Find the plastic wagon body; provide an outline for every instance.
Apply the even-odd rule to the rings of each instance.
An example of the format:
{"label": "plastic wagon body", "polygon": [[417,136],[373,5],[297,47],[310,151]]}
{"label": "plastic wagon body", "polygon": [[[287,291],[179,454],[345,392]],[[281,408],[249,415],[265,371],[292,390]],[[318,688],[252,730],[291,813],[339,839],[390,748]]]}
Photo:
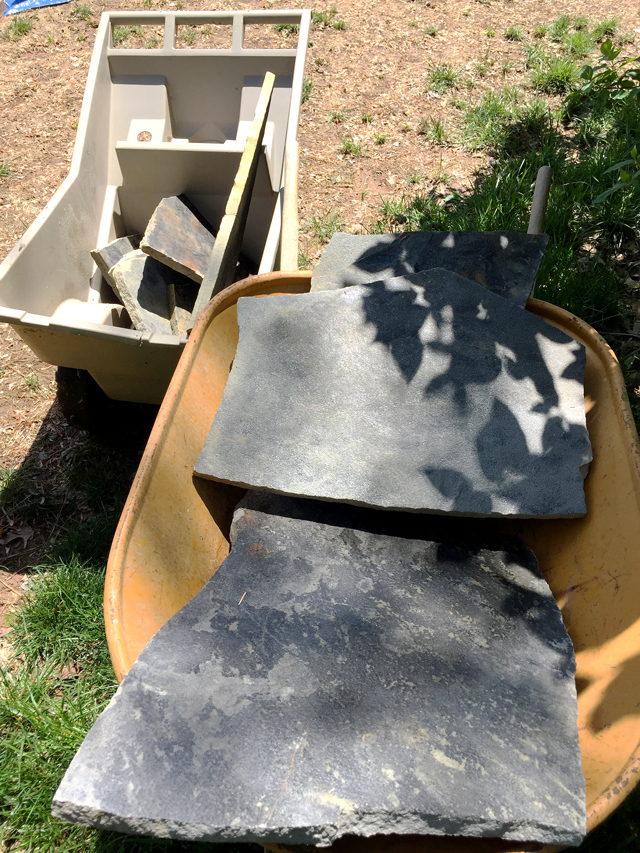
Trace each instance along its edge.
{"label": "plastic wagon body", "polygon": [[[275,72],[276,84],[242,250],[260,273],[278,268],[281,233],[287,226],[283,205],[285,171],[291,175],[296,143],[310,15],[309,11],[103,13],[87,80],[70,173],[48,204],[0,266],[0,320],[9,323],[40,359],[56,365],[87,370],[111,399],[160,403],[187,339],[119,327],[118,311],[99,310],[99,304],[117,301],[89,254],[90,250],[126,234],[141,234],[160,199],[184,192],[215,228],[219,224],[237,169],[264,73]],[[298,24],[298,43],[291,49],[253,49],[243,47],[246,24]],[[229,32],[229,45],[223,49],[187,49],[176,47],[177,27],[209,24]],[[164,44],[159,50],[113,47],[114,26],[164,26]],[[64,303],[71,298],[80,301],[73,317]]]}

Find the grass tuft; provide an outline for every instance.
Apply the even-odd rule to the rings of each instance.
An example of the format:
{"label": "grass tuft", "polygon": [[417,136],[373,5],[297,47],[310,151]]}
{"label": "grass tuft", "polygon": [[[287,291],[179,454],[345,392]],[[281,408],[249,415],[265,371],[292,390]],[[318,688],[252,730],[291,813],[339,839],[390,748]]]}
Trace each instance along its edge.
{"label": "grass tuft", "polygon": [[617,18],[611,17],[595,25],[592,31],[593,36],[596,42],[599,42],[608,37],[615,35],[618,30],[618,26],[619,26]]}
{"label": "grass tuft", "polygon": [[523,40],[523,31],[522,27],[518,26],[511,26],[506,29],[504,36],[506,40],[519,42]]}
{"label": "grass tuft", "polygon": [[7,27],[4,28],[0,33],[0,39],[11,41],[17,41],[21,38],[29,33],[33,28],[33,23],[29,18],[21,16],[16,16]]}
{"label": "grass tuft", "polygon": [[446,120],[429,117],[421,120],[418,127],[418,133],[426,137],[431,141],[440,145],[445,145],[449,142],[446,126]]}
{"label": "grass tuft", "polygon": [[71,12],[72,17],[83,20],[88,23],[92,23],[93,19],[93,14],[92,10],[89,5],[84,4],[76,3],[73,8]]}
{"label": "grass tuft", "polygon": [[355,157],[367,157],[366,147],[361,144],[357,139],[347,139],[349,138],[343,140],[340,151],[343,155]]}
{"label": "grass tuft", "polygon": [[429,67],[427,71],[427,83],[424,91],[431,91],[439,94],[443,94],[449,90],[456,87],[461,73],[447,63],[434,64]]}
{"label": "grass tuft", "polygon": [[564,15],[558,18],[551,26],[549,29],[549,35],[552,41],[559,43],[563,42],[569,32],[571,25],[571,17]]}
{"label": "grass tuft", "polygon": [[582,58],[588,57],[595,47],[596,40],[591,32],[580,30],[567,35],[564,44],[565,49],[570,54]]}
{"label": "grass tuft", "polygon": [[307,103],[310,97],[314,87],[313,81],[308,77],[304,77],[302,89],[301,103]]}
{"label": "grass tuft", "polygon": [[534,88],[538,91],[548,94],[564,94],[570,92],[575,86],[579,78],[579,70],[574,60],[568,56],[559,56],[549,55],[541,52],[534,58],[530,58],[532,70],[531,81]]}
{"label": "grass tuft", "polygon": [[332,236],[344,228],[344,221],[342,215],[336,211],[331,210],[326,213],[312,216],[309,225],[309,232],[313,238],[322,244],[328,243]]}

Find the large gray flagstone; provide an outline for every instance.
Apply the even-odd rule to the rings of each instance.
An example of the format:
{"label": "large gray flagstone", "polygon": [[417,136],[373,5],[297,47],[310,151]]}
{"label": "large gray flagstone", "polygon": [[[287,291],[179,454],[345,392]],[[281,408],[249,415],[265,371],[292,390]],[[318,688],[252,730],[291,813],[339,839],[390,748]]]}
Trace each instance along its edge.
{"label": "large gray flagstone", "polygon": [[363,235],[335,234],[324,251],[320,261],[313,271],[311,291],[332,289],[415,273],[438,267],[455,272],[522,306],[531,294],[548,239],[547,235],[532,235],[507,231],[483,232],[460,231],[456,232],[411,232],[399,234]]}
{"label": "large gray flagstone", "polygon": [[267,841],[327,845],[345,833],[359,835],[421,833],[493,837],[577,845],[585,834],[585,785],[580,763],[573,649],[555,602],[531,551],[516,540],[495,540],[489,527],[469,533],[470,520],[425,518],[348,508],[293,499],[257,496],[234,517],[236,541],[229,556],[203,590],[162,628],[148,644],[83,743],[55,795],[52,814],[75,822],[127,832],[204,841]]}
{"label": "large gray flagstone", "polygon": [[410,276],[314,294],[273,296],[262,300],[245,298],[238,301],[239,345],[224,396],[194,471],[201,476],[269,491],[386,508],[514,517],[579,515],[585,512],[583,477],[592,454],[585,424],[583,378],[586,354],[582,345],[538,318],[455,273],[437,269]]}

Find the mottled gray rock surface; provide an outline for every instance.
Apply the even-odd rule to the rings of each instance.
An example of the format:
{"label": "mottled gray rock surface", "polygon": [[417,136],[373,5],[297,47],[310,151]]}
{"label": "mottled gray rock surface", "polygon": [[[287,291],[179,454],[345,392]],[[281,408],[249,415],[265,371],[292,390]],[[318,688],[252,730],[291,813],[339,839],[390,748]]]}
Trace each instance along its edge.
{"label": "mottled gray rock surface", "polygon": [[307,295],[288,295],[238,300],[240,339],[229,382],[194,471],[203,476],[269,491],[395,509],[506,516],[570,516],[585,513],[583,477],[592,454],[585,425],[583,381],[585,349],[562,332],[472,282],[442,269],[407,277]]}
{"label": "mottled gray rock surface", "polygon": [[[184,307],[184,293],[186,278],[174,270],[150,257],[139,249],[128,254],[115,265],[111,271],[115,289],[127,310],[134,327],[139,330],[168,335],[173,334],[170,320],[171,312],[167,289],[170,284],[174,285],[176,303]],[[188,288],[193,291],[193,285],[188,282]]]}
{"label": "mottled gray rock surface", "polygon": [[215,240],[212,229],[182,195],[163,199],[154,211],[139,247],[147,254],[200,284],[208,267]]}
{"label": "mottled gray rock surface", "polygon": [[480,232],[461,231],[457,232],[413,232],[400,234],[364,235],[335,234],[324,251],[321,260],[313,271],[311,291],[334,289],[423,271],[437,267],[455,272],[522,306],[530,295],[548,240],[547,235],[531,235],[510,231]]}
{"label": "mottled gray rock surface", "polygon": [[130,235],[115,240],[103,247],[91,251],[91,255],[107,282],[114,288],[114,281],[111,275],[110,270],[126,255],[139,248],[140,241],[141,237],[134,235]]}
{"label": "mottled gray rock surface", "polygon": [[[236,517],[233,551],[206,587],[154,636],[83,743],[54,797],[53,814],[73,821],[122,831],[201,840],[256,840],[327,845],[342,834],[421,833],[488,836],[576,845],[585,834],[585,791],[579,752],[573,649],[552,596],[531,551],[515,540],[483,541],[467,531],[476,521],[417,517],[258,494]],[[392,531],[417,538],[386,535]]]}

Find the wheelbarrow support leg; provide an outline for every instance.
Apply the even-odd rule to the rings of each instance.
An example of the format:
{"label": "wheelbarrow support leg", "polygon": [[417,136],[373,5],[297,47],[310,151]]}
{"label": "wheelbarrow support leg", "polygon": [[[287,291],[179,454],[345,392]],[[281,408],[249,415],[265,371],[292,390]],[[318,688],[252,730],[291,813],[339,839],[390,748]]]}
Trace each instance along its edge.
{"label": "wheelbarrow support leg", "polygon": [[546,212],[551,182],[551,168],[548,166],[542,166],[538,171],[536,179],[528,229],[528,234],[544,234]]}

